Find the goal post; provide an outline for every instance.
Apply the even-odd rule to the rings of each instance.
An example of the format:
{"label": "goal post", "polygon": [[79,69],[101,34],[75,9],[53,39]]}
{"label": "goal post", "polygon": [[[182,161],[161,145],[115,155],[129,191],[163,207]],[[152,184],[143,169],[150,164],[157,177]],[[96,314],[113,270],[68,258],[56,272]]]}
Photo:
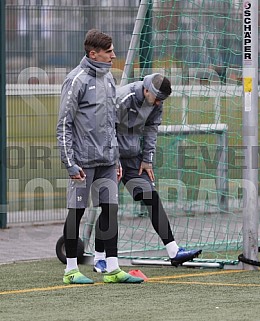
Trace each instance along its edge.
{"label": "goal post", "polygon": [[147,0],[141,0],[133,31],[126,59],[122,77],[120,85],[122,86],[128,83],[131,74],[133,78],[133,66],[136,53],[136,48],[140,48],[141,33],[144,26],[146,14],[147,14],[149,7],[152,3],[151,1]]}
{"label": "goal post", "polygon": [[[243,2],[243,146],[245,147],[243,177],[244,201],[243,216],[243,255],[249,260],[258,262],[258,234],[259,220],[258,197],[258,152],[254,154],[254,149],[258,149],[258,62],[258,13],[258,0],[244,1]],[[258,269],[258,267],[253,265],[244,264],[244,269]]]}

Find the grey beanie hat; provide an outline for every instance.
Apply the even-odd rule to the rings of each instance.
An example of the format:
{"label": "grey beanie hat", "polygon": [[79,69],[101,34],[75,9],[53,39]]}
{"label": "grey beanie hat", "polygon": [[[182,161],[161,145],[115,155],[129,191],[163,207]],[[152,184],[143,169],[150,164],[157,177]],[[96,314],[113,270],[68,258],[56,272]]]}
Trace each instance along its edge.
{"label": "grey beanie hat", "polygon": [[143,84],[144,88],[148,90],[154,95],[155,95],[157,99],[161,100],[165,100],[168,96],[168,95],[155,88],[155,87],[152,82],[153,78],[157,75],[161,75],[158,73],[153,73],[155,74],[151,74],[144,77]]}

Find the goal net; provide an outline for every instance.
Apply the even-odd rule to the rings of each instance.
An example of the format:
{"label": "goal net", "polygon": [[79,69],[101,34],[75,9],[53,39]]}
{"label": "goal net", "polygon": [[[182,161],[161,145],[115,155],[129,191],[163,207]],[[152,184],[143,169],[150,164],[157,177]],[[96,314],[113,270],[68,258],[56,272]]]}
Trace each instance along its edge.
{"label": "goal net", "polygon": [[[235,262],[242,247],[242,190],[241,186],[242,174],[242,114],[241,37],[242,1],[237,1],[167,0],[141,1],[127,57],[121,85],[140,79],[151,72],[159,72],[171,79],[173,94],[166,101],[164,107],[163,121],[158,139],[155,167],[156,185],[169,218],[176,240],[180,246],[188,248],[203,248],[202,259],[208,259]],[[133,202],[126,190],[120,185],[119,233],[120,232],[119,248],[121,256],[135,258],[145,257],[150,258],[160,258],[167,257],[163,244],[153,229],[145,207],[141,202]],[[93,243],[89,242],[90,250]]]}

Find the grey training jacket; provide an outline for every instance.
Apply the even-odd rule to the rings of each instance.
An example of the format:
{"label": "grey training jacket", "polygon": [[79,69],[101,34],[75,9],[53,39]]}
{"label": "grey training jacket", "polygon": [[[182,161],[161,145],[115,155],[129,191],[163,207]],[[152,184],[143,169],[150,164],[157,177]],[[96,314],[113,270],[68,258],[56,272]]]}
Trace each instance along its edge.
{"label": "grey training jacket", "polygon": [[115,164],[118,158],[118,147],[115,130],[116,112],[115,103],[116,99],[115,83],[107,63],[97,63],[86,57],[84,57],[78,66],[68,74],[62,86],[60,109],[57,126],[57,137],[61,155],[61,159],[67,168],[76,164],[84,168],[103,166],[109,166]]}
{"label": "grey training jacket", "polygon": [[142,81],[138,81],[124,86],[117,89],[117,101],[119,104],[117,111],[117,136],[119,147],[120,158],[124,158],[135,157],[142,154],[142,160],[148,163],[153,163],[153,156],[155,152],[157,139],[158,127],[161,123],[162,117],[162,103],[158,106],[152,106],[147,104],[143,93],[144,89]]}

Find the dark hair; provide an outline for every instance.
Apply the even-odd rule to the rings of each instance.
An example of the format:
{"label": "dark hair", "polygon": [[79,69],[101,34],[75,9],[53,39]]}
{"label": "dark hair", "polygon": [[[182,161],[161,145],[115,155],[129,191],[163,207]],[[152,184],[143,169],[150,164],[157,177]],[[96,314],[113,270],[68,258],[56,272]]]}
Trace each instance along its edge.
{"label": "dark hair", "polygon": [[163,93],[168,96],[170,95],[172,91],[171,88],[171,84],[169,79],[165,77],[160,74],[158,74],[153,77],[152,82],[156,89],[160,90]]}
{"label": "dark hair", "polygon": [[110,48],[112,44],[112,37],[96,29],[90,29],[86,34],[84,43],[84,47],[87,57],[92,49],[98,52],[101,50],[106,50]]}

